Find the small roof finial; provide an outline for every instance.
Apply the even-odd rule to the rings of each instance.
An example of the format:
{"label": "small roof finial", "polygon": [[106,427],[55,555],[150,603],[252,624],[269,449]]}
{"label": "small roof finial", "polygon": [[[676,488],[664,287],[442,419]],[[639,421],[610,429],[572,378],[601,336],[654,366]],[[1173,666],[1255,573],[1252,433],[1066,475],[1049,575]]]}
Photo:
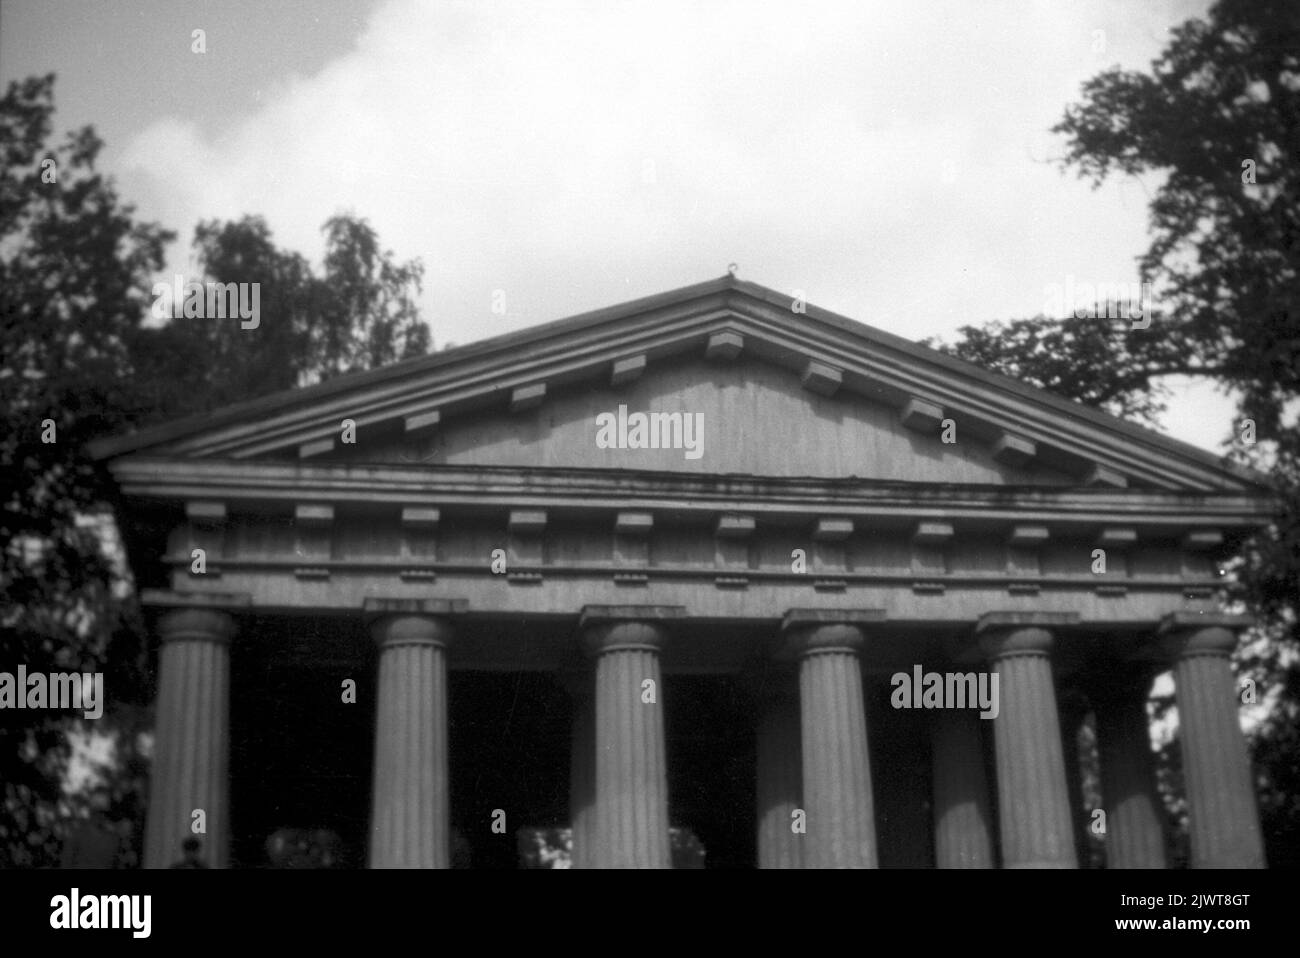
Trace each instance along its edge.
{"label": "small roof finial", "polygon": [[734,277],[738,270],[738,263],[733,262],[728,265],[728,274]]}

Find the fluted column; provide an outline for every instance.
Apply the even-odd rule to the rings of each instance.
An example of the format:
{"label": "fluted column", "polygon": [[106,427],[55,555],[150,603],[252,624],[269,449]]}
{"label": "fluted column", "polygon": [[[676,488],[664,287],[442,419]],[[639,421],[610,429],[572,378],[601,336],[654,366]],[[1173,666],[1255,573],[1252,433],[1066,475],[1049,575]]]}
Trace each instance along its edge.
{"label": "fluted column", "polygon": [[977,711],[970,709],[940,709],[931,718],[931,739],[935,844],[935,864],[937,868],[995,868],[990,802],[981,739],[980,719]]}
{"label": "fluted column", "polygon": [[371,632],[380,649],[370,853],[370,868],[449,868],[450,862],[449,792],[448,778],[446,649],[453,631],[448,620],[425,614],[384,614],[371,624]]}
{"label": "fluted column", "polygon": [[[183,608],[164,613],[158,625],[161,642],[155,740],[144,863],[147,868],[167,868],[182,857],[182,842],[193,836],[201,841],[200,856],[213,869],[228,865],[229,843],[228,796],[230,640],[236,632],[233,619],[227,613],[205,608]],[[193,831],[201,819],[204,832]]]}
{"label": "fluted column", "polygon": [[659,655],[668,632],[657,620],[628,618],[600,618],[584,615],[582,629],[587,650],[596,658],[595,693],[595,843],[587,863],[591,867],[630,868],[671,868],[665,732]]}
{"label": "fluted column", "polygon": [[990,659],[999,684],[1000,708],[994,726],[1003,868],[1077,868],[1060,727],[1049,654],[1053,641],[1052,633],[1036,622],[1053,622],[1052,614],[1013,614],[985,616],[980,623],[981,646]]}
{"label": "fluted column", "polygon": [[1106,814],[1106,867],[1112,869],[1164,869],[1167,865],[1162,810],[1156,788],[1146,703],[1151,679],[1147,675],[1130,673],[1107,681],[1109,695],[1099,698],[1095,706],[1102,792],[1102,807]]}
{"label": "fluted column", "polygon": [[856,624],[824,620],[805,623],[787,616],[787,629],[791,650],[799,656],[799,675],[804,806],[808,815],[804,867],[823,868],[876,868],[878,861],[860,654],[865,642],[862,629]]}
{"label": "fluted column", "polygon": [[789,676],[790,687],[768,692],[763,699],[757,730],[757,770],[758,866],[767,869],[803,867],[806,824],[801,833],[794,832],[794,811],[802,808],[802,776],[800,707],[793,676]]}
{"label": "fluted column", "polygon": [[[1239,698],[1228,659],[1236,643],[1232,628],[1206,621],[1209,617],[1178,614],[1167,619],[1164,626],[1168,651],[1176,656],[1175,685],[1188,812],[1191,861],[1192,868],[1263,868],[1265,863],[1257,802],[1249,758],[1238,718]],[[1233,624],[1237,620],[1224,617],[1224,623]]]}
{"label": "fluted column", "polygon": [[1091,707],[1086,696],[1077,690],[1071,689],[1058,693],[1058,715],[1061,727],[1063,757],[1076,856],[1080,867],[1089,867],[1090,858],[1089,819],[1084,801],[1081,760],[1079,743],[1080,733]]}
{"label": "fluted column", "polygon": [[595,831],[595,810],[596,752],[594,708],[592,689],[593,680],[590,672],[583,672],[569,677],[568,684],[572,709],[569,804],[571,835],[571,867],[576,869],[593,868],[594,850],[598,840]]}

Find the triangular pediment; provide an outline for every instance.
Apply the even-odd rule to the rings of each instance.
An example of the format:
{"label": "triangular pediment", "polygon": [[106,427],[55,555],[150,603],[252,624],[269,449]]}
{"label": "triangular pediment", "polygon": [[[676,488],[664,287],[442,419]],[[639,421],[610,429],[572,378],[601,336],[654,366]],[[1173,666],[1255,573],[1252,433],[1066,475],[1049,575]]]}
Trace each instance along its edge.
{"label": "triangular pediment", "polygon": [[614,385],[606,381],[580,382],[548,392],[545,401],[528,410],[486,409],[473,416],[452,417],[416,435],[393,435],[367,446],[338,444],[316,461],[617,469],[788,477],[860,478],[887,481],[1071,485],[1071,475],[1038,461],[1002,462],[995,458],[991,444],[981,441],[943,443],[940,430],[908,428],[894,407],[849,393],[827,396],[809,391],[789,369],[757,358],[717,362],[700,355],[679,357],[655,365],[634,381]]}
{"label": "triangular pediment", "polygon": [[91,452],[104,460],[129,455],[179,459],[303,461],[308,463],[599,468],[783,477],[802,476],[952,484],[1128,487],[1196,492],[1254,490],[1259,479],[1200,450],[886,333],[729,277],[258,400],[94,445]]}

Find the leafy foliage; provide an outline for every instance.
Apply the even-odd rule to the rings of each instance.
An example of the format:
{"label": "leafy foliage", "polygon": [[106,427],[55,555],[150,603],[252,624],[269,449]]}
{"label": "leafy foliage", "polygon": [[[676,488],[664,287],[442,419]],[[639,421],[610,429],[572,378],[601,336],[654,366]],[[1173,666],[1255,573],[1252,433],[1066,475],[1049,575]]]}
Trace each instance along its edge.
{"label": "leafy foliage", "polygon": [[1242,393],[1242,413],[1256,420],[1261,440],[1281,439],[1283,406],[1300,391],[1300,315],[1294,307],[1300,293],[1300,205],[1297,201],[1300,148],[1300,7],[1287,0],[1222,0],[1210,10],[1208,20],[1190,20],[1174,30],[1171,43],[1147,74],[1111,69],[1085,84],[1083,102],[1070,107],[1055,130],[1068,138],[1064,163],[1097,185],[1110,174],[1164,173],[1150,207],[1153,242],[1138,262],[1142,280],[1153,282],[1172,322],[1151,326],[1150,335],[1176,340],[1188,353],[1219,369],[1218,376]]}
{"label": "leafy foliage", "polygon": [[1167,409],[1169,391],[1158,378],[1175,373],[1207,375],[1206,366],[1188,362],[1185,350],[1173,339],[1150,335],[1148,331],[1133,327],[1128,320],[1118,321],[1073,316],[1058,320],[1040,316],[1033,319],[988,322],[982,326],[962,326],[957,332],[958,344],[950,345],[931,339],[924,344],[1027,383],[1154,427]]}
{"label": "leafy foliage", "polygon": [[[126,411],[137,402],[129,377],[130,343],[144,315],[148,275],[162,265],[164,243],[172,236],[154,224],[139,223],[95,167],[102,144],[89,128],[72,133],[58,149],[48,148],[54,77],[49,75],[10,84],[0,104],[0,349],[6,360],[0,371],[0,587],[0,667],[10,672],[21,662],[31,671],[105,671],[105,686],[127,702],[133,690],[147,692],[139,632],[133,628],[120,573],[102,547],[95,520],[113,491],[106,475],[83,457],[81,449],[90,438],[126,426]],[[71,717],[57,713],[5,710],[0,713],[0,778],[4,791],[0,815],[0,864],[50,865],[57,852],[62,820],[73,811],[58,786],[70,755],[64,730]]]}
{"label": "leafy foliage", "polygon": [[175,318],[142,333],[134,351],[141,379],[151,392],[149,409],[140,411],[142,421],[165,421],[427,353],[431,344],[428,326],[421,319],[417,304],[424,269],[418,260],[398,264],[390,251],[381,251],[378,237],[366,221],[346,214],[331,217],[323,227],[326,243],[323,274],[316,276],[302,255],[277,248],[265,219],[251,215],[235,222],[206,221],[197,226],[193,243],[206,282],[258,284],[261,320],[251,329],[231,318]]}

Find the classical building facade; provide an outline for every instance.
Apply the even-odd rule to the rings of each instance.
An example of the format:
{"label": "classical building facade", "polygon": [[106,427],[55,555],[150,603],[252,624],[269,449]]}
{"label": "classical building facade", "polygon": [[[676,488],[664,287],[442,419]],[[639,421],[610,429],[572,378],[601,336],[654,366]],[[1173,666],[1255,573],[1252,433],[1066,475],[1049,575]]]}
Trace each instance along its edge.
{"label": "classical building facade", "polygon": [[[279,826],[331,828],[371,867],[511,864],[518,827],[572,827],[575,867],[668,867],[671,826],[693,829],[714,864],[772,867],[1075,867],[1097,817],[1082,806],[1076,743],[1077,723],[1095,714],[1108,866],[1167,866],[1144,704],[1154,675],[1174,671],[1194,866],[1261,867],[1265,861],[1229,654],[1243,621],[1217,611],[1218,562],[1270,513],[1263,483],[1198,450],[732,276],[219,411],[96,445],[126,497],[125,540],[159,639],[157,734],[147,822],[146,865],[167,866],[196,829],[213,865],[260,864],[264,838]],[[897,700],[895,676],[929,673],[997,677],[997,712]]]}

